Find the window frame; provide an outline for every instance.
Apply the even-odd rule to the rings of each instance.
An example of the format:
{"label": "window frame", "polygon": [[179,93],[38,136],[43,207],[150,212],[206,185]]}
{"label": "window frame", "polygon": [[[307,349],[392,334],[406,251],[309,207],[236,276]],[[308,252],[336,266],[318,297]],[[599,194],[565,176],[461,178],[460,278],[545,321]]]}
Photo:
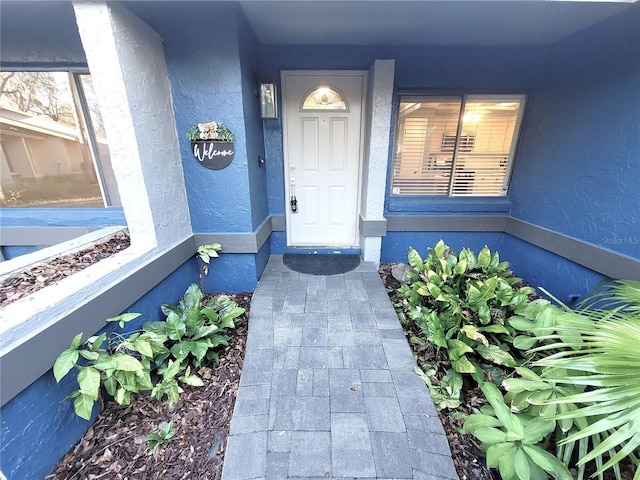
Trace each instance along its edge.
{"label": "window frame", "polygon": [[[527,93],[522,92],[502,93],[491,92],[493,93],[428,90],[430,91],[412,91],[398,92],[395,106],[391,158],[389,169],[389,183],[388,196],[395,199],[422,198],[428,198],[440,201],[445,200],[466,200],[479,199],[492,200],[507,199],[513,170],[522,133],[522,129],[528,97]],[[412,99],[438,98],[447,99],[460,98],[460,107],[457,124],[455,143],[452,153],[452,160],[449,183],[446,195],[410,193],[408,194],[394,193],[394,173],[397,167],[396,162],[399,136],[398,134],[401,104]],[[453,194],[455,182],[455,171],[458,152],[464,152],[459,148],[469,135],[462,135],[464,111],[470,96],[472,100],[479,98],[483,100],[506,100],[516,98],[520,98],[520,104],[515,122],[513,138],[509,151],[504,176],[502,191],[500,195],[473,194],[467,195]]]}

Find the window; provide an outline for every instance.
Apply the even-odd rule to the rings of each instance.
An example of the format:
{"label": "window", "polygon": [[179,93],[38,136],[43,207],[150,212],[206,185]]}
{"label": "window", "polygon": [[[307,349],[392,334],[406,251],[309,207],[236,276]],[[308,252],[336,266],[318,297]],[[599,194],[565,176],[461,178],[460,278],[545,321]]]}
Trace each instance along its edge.
{"label": "window", "polygon": [[524,105],[524,95],[468,95],[464,96],[402,96],[399,108],[392,181],[392,195],[477,196],[502,196],[507,194],[510,171],[514,157]]}
{"label": "window", "polygon": [[90,75],[70,72],[1,72],[0,77],[0,206],[5,207],[102,207],[121,204],[111,165],[109,149],[99,108],[94,94]]}
{"label": "window", "polygon": [[309,93],[303,101],[302,110],[347,110],[347,105],[342,95],[338,91],[327,86],[320,86]]}

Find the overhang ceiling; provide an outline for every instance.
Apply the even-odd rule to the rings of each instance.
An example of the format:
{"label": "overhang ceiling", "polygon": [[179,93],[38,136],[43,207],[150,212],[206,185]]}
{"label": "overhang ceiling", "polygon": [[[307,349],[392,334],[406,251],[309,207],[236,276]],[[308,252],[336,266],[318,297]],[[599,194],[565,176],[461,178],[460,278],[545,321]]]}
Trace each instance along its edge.
{"label": "overhang ceiling", "polygon": [[[314,0],[244,0],[239,3],[262,45],[458,46],[524,46],[547,45],[605,20],[630,8],[640,8],[639,0],[598,1],[512,0],[350,0],[335,1]],[[51,34],[73,46],[78,37],[72,6],[70,0],[52,1],[0,0],[1,38],[21,37],[36,49],[39,41],[50,41]],[[132,11],[163,35],[167,31],[181,28],[185,20],[192,21],[194,17],[209,15],[216,0],[197,1],[157,0],[120,0]]]}
{"label": "overhang ceiling", "polygon": [[518,0],[505,1],[461,0],[366,1],[361,0],[325,1],[248,0],[239,2],[261,43],[267,45],[376,45],[495,46],[547,45],[602,21],[631,7],[637,1],[564,1]]}

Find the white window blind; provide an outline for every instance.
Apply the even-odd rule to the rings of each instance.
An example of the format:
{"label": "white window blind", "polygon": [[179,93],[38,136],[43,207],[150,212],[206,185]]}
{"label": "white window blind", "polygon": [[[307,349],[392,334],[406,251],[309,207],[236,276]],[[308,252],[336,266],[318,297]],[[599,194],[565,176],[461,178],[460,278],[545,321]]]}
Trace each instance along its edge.
{"label": "white window blind", "polygon": [[468,95],[464,97],[402,97],[399,110],[392,184],[392,193],[396,195],[481,196],[501,196],[507,193],[509,175],[514,155],[524,103],[524,95]]}

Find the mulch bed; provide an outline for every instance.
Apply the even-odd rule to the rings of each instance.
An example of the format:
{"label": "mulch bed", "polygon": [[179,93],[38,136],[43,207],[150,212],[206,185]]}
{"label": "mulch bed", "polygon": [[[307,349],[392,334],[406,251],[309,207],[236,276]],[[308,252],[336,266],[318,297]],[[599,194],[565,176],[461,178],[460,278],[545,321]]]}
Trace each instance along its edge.
{"label": "mulch bed", "polygon": [[0,283],[0,308],[31,294],[47,286],[55,283],[94,264],[102,259],[107,258],[129,247],[130,239],[127,232],[117,232],[113,237],[106,241],[98,243],[93,246],[74,253],[55,258],[34,266],[3,279]]}
{"label": "mulch bed", "polygon": [[[220,363],[201,368],[199,372],[206,386],[197,388],[185,387],[178,403],[170,407],[166,401],[158,401],[146,395],[140,395],[128,406],[120,406],[113,402],[108,405],[78,444],[62,458],[53,471],[45,480],[72,479],[135,479],[139,480],[174,479],[217,479],[221,477],[224,454],[233,409],[240,381],[248,324],[244,323],[237,327],[227,346],[220,353]],[[146,439],[148,434],[158,430],[171,421],[176,435],[169,443],[148,451]],[[229,296],[248,312],[252,293],[242,293]]]}

